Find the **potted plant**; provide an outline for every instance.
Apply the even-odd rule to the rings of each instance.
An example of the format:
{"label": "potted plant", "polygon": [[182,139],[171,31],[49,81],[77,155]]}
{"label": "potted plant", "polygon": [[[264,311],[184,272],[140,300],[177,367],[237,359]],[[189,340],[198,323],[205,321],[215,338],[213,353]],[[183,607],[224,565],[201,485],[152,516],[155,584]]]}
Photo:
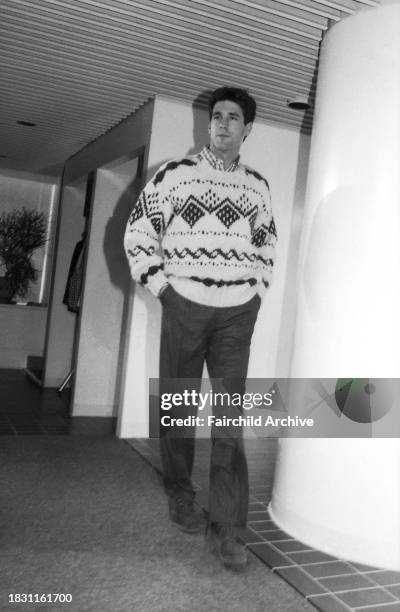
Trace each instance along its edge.
{"label": "potted plant", "polygon": [[38,273],[33,264],[31,259],[35,250],[43,246],[46,242],[46,228],[47,224],[46,215],[42,212],[26,209],[25,207],[0,214],[0,269],[3,276],[0,276],[0,302],[10,302],[15,296],[24,297],[28,291],[31,283],[36,281]]}

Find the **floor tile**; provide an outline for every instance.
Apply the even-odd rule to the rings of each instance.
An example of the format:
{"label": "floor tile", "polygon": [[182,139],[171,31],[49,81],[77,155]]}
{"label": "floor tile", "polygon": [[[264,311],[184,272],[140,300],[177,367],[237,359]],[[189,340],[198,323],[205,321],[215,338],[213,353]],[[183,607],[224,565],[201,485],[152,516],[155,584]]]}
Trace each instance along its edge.
{"label": "floor tile", "polygon": [[262,511],[251,511],[250,509],[248,516],[248,520],[252,522],[254,521],[269,520],[270,520],[270,516],[268,511],[266,509]]}
{"label": "floor tile", "polygon": [[[274,528],[276,529],[270,529],[261,531],[257,529],[262,536],[266,541],[271,541],[271,542],[275,541],[286,540],[291,537],[287,534],[287,533],[279,529]],[[276,527],[275,524],[274,527]]]}
{"label": "floor tile", "polygon": [[333,562],[311,564],[307,565],[303,565],[303,569],[307,571],[311,576],[318,578],[333,576],[344,574],[356,573],[356,570],[350,567],[347,563],[340,561],[331,561]]}
{"label": "floor tile", "polygon": [[373,586],[369,580],[360,573],[356,573],[349,575],[345,575],[328,578],[322,578],[318,581],[327,589],[333,592],[337,591],[341,591],[360,588]]}
{"label": "floor tile", "polygon": [[[249,520],[248,523],[254,530],[259,531],[275,530],[276,529],[276,525],[270,520],[259,521],[255,521]],[[284,538],[281,539],[288,539],[288,537]]]}
{"label": "floor tile", "polygon": [[400,612],[400,602],[395,602],[397,603],[382,604],[374,606],[362,607],[353,609],[357,612]]}
{"label": "floor tile", "polygon": [[266,510],[266,506],[263,504],[259,502],[250,502],[249,505],[249,510],[250,512],[259,511],[264,511]]}
{"label": "floor tile", "polygon": [[307,574],[298,567],[288,567],[275,570],[275,572],[281,576],[290,584],[303,595],[306,597],[308,596],[326,592],[326,590],[313,579],[308,576]]}
{"label": "floor tile", "polygon": [[250,549],[272,569],[287,566],[294,565],[293,562],[284,555],[275,549],[268,543],[263,543],[257,544],[251,544]]}
{"label": "floor tile", "polygon": [[289,553],[303,551],[312,550],[312,548],[301,542],[296,540],[283,540],[281,541],[275,541],[274,546],[280,550],[285,553]]}
{"label": "floor tile", "polygon": [[349,562],[350,564],[358,570],[362,572],[366,572],[371,570],[375,570],[379,568],[376,568],[376,567],[363,564],[354,562]]}
{"label": "floor tile", "polygon": [[253,495],[258,496],[263,496],[269,493],[269,487],[265,486],[262,487],[252,487],[252,491]]}
{"label": "floor tile", "polygon": [[389,570],[380,570],[382,571],[368,572],[365,575],[371,580],[372,580],[378,584],[383,586],[387,585],[400,584],[400,572],[397,572]]}
{"label": "floor tile", "polygon": [[239,535],[242,540],[242,541],[248,545],[254,543],[263,543],[264,539],[259,534],[248,527],[247,528],[243,528],[239,530]]}
{"label": "floor tile", "polygon": [[311,603],[321,612],[349,612],[350,608],[342,602],[338,601],[333,595],[328,594],[326,595],[318,595],[309,597],[308,600]]}
{"label": "floor tile", "polygon": [[378,588],[372,587],[372,588],[356,590],[347,592],[337,593],[337,596],[351,607],[353,608],[375,604],[389,603],[394,600],[394,597],[389,594],[382,588]]}
{"label": "floor tile", "polygon": [[310,550],[312,551],[297,552],[291,553],[287,555],[297,564],[301,565],[311,563],[316,563],[328,561],[335,560],[335,558],[323,552],[316,550]]}

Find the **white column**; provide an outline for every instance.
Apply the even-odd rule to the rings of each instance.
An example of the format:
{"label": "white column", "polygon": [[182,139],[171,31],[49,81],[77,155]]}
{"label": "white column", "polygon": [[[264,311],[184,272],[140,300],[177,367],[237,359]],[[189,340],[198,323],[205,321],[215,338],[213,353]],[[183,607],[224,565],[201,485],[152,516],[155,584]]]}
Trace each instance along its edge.
{"label": "white column", "polygon": [[[322,46],[301,251],[296,328],[291,377],[349,378],[400,378],[400,4],[395,2],[361,12],[334,25],[325,37]],[[275,521],[285,530],[304,542],[340,557],[400,571],[400,440],[378,439],[286,439],[281,442],[271,509]]]}
{"label": "white column", "polygon": [[100,168],[97,172],[90,224],[88,252],[80,317],[80,330],[77,351],[74,388],[72,403],[72,415],[77,416],[95,416],[108,417],[117,415],[120,391],[120,370],[122,358],[125,328],[125,301],[130,283],[130,279],[122,246],[123,228],[132,206],[132,196],[129,188],[137,170],[137,158],[129,159],[125,158],[114,164]]}

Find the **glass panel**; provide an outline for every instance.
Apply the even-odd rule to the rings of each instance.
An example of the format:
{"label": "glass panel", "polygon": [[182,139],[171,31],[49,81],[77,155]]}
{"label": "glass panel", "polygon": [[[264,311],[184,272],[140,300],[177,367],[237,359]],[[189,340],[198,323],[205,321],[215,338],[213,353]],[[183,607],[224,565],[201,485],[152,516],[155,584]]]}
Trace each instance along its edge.
{"label": "glass panel", "polygon": [[[57,185],[39,180],[31,180],[14,176],[0,175],[0,213],[6,213],[24,208],[46,214],[47,234],[47,240],[45,245],[34,252],[31,260],[34,267],[38,272],[36,282],[31,284],[25,296],[15,296],[14,301],[46,304],[48,300],[49,284],[49,266],[54,245],[54,235],[55,211],[57,199]],[[0,266],[0,276],[5,274],[4,266]]]}

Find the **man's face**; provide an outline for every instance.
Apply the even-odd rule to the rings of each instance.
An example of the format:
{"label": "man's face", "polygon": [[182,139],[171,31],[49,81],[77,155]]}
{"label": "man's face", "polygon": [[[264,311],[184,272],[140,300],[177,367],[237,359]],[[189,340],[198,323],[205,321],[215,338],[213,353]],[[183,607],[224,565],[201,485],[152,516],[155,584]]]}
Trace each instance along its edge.
{"label": "man's face", "polygon": [[218,101],[214,106],[209,124],[208,130],[210,137],[210,148],[215,154],[222,153],[231,153],[236,156],[239,152],[243,140],[250,132],[252,127],[252,123],[245,124],[242,109],[238,104],[229,100]]}

